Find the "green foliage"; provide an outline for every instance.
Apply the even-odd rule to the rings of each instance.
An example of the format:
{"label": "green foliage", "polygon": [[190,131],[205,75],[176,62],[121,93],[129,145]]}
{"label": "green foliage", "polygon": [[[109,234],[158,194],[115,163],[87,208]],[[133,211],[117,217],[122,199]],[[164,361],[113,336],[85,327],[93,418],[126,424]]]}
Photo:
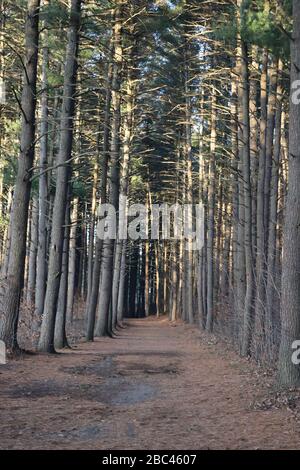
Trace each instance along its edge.
{"label": "green foliage", "polygon": [[85,200],[86,198],[87,188],[83,181],[77,179],[72,181],[72,197],[76,198],[77,197],[81,200]]}
{"label": "green foliage", "polygon": [[[240,33],[243,40],[250,44],[256,45],[263,48],[266,47],[277,56],[284,58],[289,57],[289,33],[291,30],[291,0],[283,0],[280,9],[279,5],[280,2],[270,1],[269,6],[265,0],[244,0],[241,7],[241,26]],[[236,8],[232,5],[227,5],[223,10],[221,14],[217,17],[212,16],[212,32],[211,37],[228,45],[235,44],[238,32],[237,15]]]}
{"label": "green foliage", "polygon": [[136,193],[140,195],[142,195],[145,191],[145,185],[143,180],[142,175],[138,174],[131,176],[130,183],[131,193]]}
{"label": "green foliage", "polygon": [[48,28],[59,28],[68,26],[69,14],[69,10],[67,4],[58,0],[53,0],[41,8],[40,17],[41,21],[45,22]]}
{"label": "green foliage", "polygon": [[53,88],[62,87],[63,83],[63,78],[62,74],[58,74],[57,71],[53,70],[50,68],[49,67],[48,74],[48,84],[50,88]]}
{"label": "green foliage", "polygon": [[[243,39],[250,43],[255,44],[261,47],[266,47],[275,54],[285,57],[289,54],[289,40],[288,35],[283,31],[290,28],[289,22],[287,16],[285,19],[282,15],[282,12],[277,10],[276,5],[274,8],[271,1],[268,8],[268,3],[263,0],[247,0],[243,2],[241,13],[241,19],[242,23],[241,34]],[[286,14],[288,10],[288,2],[286,2]]]}

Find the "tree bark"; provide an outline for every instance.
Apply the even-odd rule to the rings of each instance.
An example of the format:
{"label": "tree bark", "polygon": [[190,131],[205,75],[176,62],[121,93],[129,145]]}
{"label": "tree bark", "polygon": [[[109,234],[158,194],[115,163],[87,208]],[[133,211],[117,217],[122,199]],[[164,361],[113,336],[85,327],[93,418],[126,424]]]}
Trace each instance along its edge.
{"label": "tree bark", "polygon": [[63,247],[62,266],[62,271],[60,280],[59,293],[57,305],[57,310],[55,322],[54,344],[55,348],[60,349],[68,346],[68,343],[66,333],[67,305],[68,283],[68,275],[69,253],[70,231],[70,200],[67,203],[65,218],[64,237]]}
{"label": "tree bark", "polygon": [[[115,13],[114,36],[114,54],[113,69],[112,92],[112,125],[111,136],[110,159],[110,183],[109,202],[115,209],[118,213],[119,193],[119,169],[120,147],[121,101],[120,91],[121,81],[122,51],[121,34],[122,22],[121,17],[124,0],[118,0]],[[112,326],[109,321],[109,313],[112,296],[114,253],[115,240],[111,239],[107,239],[104,243],[103,248],[101,284],[100,283],[101,295],[98,307],[99,313],[97,331],[99,336],[111,335]]]}
{"label": "tree bark", "polygon": [[266,325],[265,329],[266,333],[266,344],[267,354],[270,359],[274,359],[275,347],[275,339],[276,335],[275,330],[277,326],[274,321],[275,311],[276,305],[279,304],[275,302],[276,296],[276,286],[277,282],[276,263],[277,242],[278,202],[279,169],[281,154],[282,115],[282,102],[283,98],[282,79],[282,69],[283,65],[280,59],[278,66],[278,71],[279,75],[276,96],[275,134],[274,137],[274,149],[271,174],[270,201],[269,214],[268,247],[268,254],[266,296]]}
{"label": "tree bark", "polygon": [[69,251],[68,274],[68,278],[67,301],[67,319],[68,323],[72,323],[73,317],[73,312],[75,289],[76,263],[77,245],[77,232],[78,214],[79,198],[75,196],[71,213],[71,223],[70,236]]}
{"label": "tree bark", "polygon": [[27,303],[32,306],[34,299],[36,279],[37,272],[36,271],[37,252],[38,236],[38,200],[35,196],[32,201],[31,208],[30,239],[29,250],[28,273],[27,291],[26,295]]}
{"label": "tree bark", "polygon": [[[134,112],[136,93],[136,65],[134,60],[136,53],[136,40],[133,39],[127,59],[127,63],[128,69],[127,74],[126,95],[125,99],[126,103],[126,115],[124,121],[124,130],[123,153],[121,164],[120,191],[120,198],[122,207],[119,208],[119,213],[123,212],[124,216],[127,210],[127,202],[130,164],[132,147]],[[112,327],[115,328],[117,321],[118,295],[120,279],[122,255],[124,240],[120,238],[120,230],[124,228],[119,226],[115,248],[114,271],[112,293]],[[134,25],[132,25],[130,29],[130,34],[134,35]]]}
{"label": "tree bark", "polygon": [[242,101],[243,151],[243,169],[244,191],[245,230],[244,235],[246,270],[246,292],[244,308],[243,338],[242,349],[242,353],[245,357],[249,353],[250,347],[252,328],[252,307],[254,283],[252,240],[252,211],[251,188],[251,175],[250,152],[250,131],[249,108],[249,81],[247,45],[242,41],[241,50],[242,48],[242,77],[243,97]]}
{"label": "tree bark", "polygon": [[212,332],[213,328],[214,314],[214,228],[215,206],[215,180],[216,176],[215,159],[216,141],[217,137],[216,132],[216,91],[213,84],[212,94],[211,115],[210,148],[209,173],[208,200],[208,220],[207,243],[207,306],[206,329],[207,331]]}
{"label": "tree bark", "polygon": [[282,324],[281,333],[281,339],[279,355],[279,382],[282,386],[289,387],[300,385],[300,367],[292,362],[293,342],[300,340],[300,272],[299,268],[300,250],[300,159],[299,151],[300,147],[300,107],[297,101],[293,97],[293,92],[296,81],[299,83],[300,77],[300,2],[297,0],[293,0],[293,31],[291,43],[291,88],[290,111],[289,148],[289,169],[288,192],[286,202],[286,209],[283,244],[283,261],[282,284],[281,311],[281,320]]}
{"label": "tree bark", "polygon": [[[111,41],[109,55],[109,62],[107,72],[107,81],[105,105],[104,116],[103,150],[101,162],[101,176],[100,199],[100,204],[105,204],[107,199],[107,180],[109,153],[110,120],[111,96],[111,85],[113,70],[111,54],[112,56],[113,41]],[[92,274],[91,285],[87,301],[86,313],[87,321],[87,326],[86,337],[87,341],[93,341],[94,337],[94,331],[96,316],[97,305],[99,293],[101,266],[101,258],[103,246],[103,240],[96,236],[95,249],[95,254]]]}
{"label": "tree bark", "polygon": [[[186,187],[186,203],[191,207],[193,203],[193,193],[192,170],[192,124],[191,120],[192,114],[191,105],[190,74],[189,68],[191,59],[190,48],[188,44],[186,44],[185,49],[185,128],[185,143]],[[185,305],[186,303],[185,319],[192,324],[194,320],[193,303],[193,284],[192,280],[193,266],[193,260],[192,241],[190,238],[184,242],[186,244],[184,252],[185,260],[185,278],[186,294]],[[189,209],[185,215],[188,220],[186,221],[192,230],[192,213]]]}
{"label": "tree bark", "polygon": [[69,161],[71,156],[74,123],[75,105],[75,97],[77,73],[77,61],[79,38],[79,33],[81,21],[81,0],[72,0],[71,4],[70,19],[64,78],[64,88],[61,118],[60,137],[60,147],[57,161],[58,167],[57,171],[56,186],[52,221],[51,244],[49,259],[49,266],[42,324],[38,347],[39,351],[52,353],[55,352],[54,343],[54,339],[55,321],[61,275],[64,233],[64,224],[69,181],[71,170],[71,165]]}
{"label": "tree bark", "polygon": [[[46,170],[47,166],[48,140],[48,80],[49,53],[48,42],[48,32],[45,28],[42,38],[43,45],[42,52],[42,73],[41,82],[42,90],[41,101],[40,148],[39,169],[40,173],[39,180],[39,207],[38,230],[37,268],[35,299],[35,309],[38,316],[42,315],[44,304],[46,286],[47,268],[46,262],[47,250],[47,220],[46,222],[48,202],[48,176]],[[44,4],[48,4],[48,0],[44,0]],[[43,26],[47,28],[47,23]]]}
{"label": "tree bark", "polygon": [[261,88],[260,97],[261,112],[260,121],[260,140],[259,163],[258,173],[257,194],[257,228],[256,251],[256,287],[255,310],[254,335],[254,352],[256,356],[260,355],[259,349],[263,342],[264,331],[265,281],[266,262],[265,245],[265,227],[264,204],[264,187],[266,163],[266,140],[267,118],[267,74],[268,54],[267,50],[263,50],[263,57],[260,87]]}
{"label": "tree bark", "polygon": [[126,241],[123,241],[122,248],[122,253],[121,262],[120,273],[119,288],[118,293],[117,314],[117,323],[121,325],[123,320],[124,314],[125,292],[126,270]]}
{"label": "tree bark", "polygon": [[26,241],[31,183],[31,178],[34,158],[35,134],[36,90],[39,35],[39,0],[27,0],[27,15],[25,29],[25,42],[24,81],[21,102],[22,116],[20,150],[11,219],[11,239],[6,280],[1,280],[0,325],[0,339],[4,341],[8,349],[18,350],[17,335],[17,328],[21,291],[23,283],[26,249]]}

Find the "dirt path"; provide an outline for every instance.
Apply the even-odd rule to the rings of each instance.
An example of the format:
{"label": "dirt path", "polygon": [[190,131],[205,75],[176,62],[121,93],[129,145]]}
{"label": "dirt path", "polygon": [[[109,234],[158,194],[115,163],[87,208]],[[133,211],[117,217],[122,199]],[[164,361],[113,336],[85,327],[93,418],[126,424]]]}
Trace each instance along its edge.
{"label": "dirt path", "polygon": [[73,350],[54,356],[32,356],[0,366],[1,397],[0,408],[1,423],[0,448],[5,449],[212,449],[300,448],[299,427],[287,409],[255,410],[250,406],[253,401],[267,392],[267,380],[261,385],[255,367],[225,348],[223,343],[210,342],[195,329],[184,325],[170,326],[166,320],[130,320],[118,339],[101,339],[92,344],[81,343]]}

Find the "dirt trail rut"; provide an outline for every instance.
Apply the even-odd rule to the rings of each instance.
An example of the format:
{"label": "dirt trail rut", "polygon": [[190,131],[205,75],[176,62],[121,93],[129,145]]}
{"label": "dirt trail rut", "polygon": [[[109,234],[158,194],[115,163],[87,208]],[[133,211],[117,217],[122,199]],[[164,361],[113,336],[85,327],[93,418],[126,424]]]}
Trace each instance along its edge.
{"label": "dirt trail rut", "polygon": [[195,329],[182,324],[170,326],[166,320],[149,318],[145,320],[128,320],[127,328],[121,331],[117,339],[100,339],[92,343],[81,343],[74,349],[52,356],[32,356],[0,366],[0,414],[1,418],[0,445],[2,449],[228,449],[300,448],[300,437],[297,423],[287,408],[277,409],[257,410],[251,404],[268,392],[267,383],[261,385],[255,366],[238,357],[221,343],[215,344],[214,338],[210,341]]}

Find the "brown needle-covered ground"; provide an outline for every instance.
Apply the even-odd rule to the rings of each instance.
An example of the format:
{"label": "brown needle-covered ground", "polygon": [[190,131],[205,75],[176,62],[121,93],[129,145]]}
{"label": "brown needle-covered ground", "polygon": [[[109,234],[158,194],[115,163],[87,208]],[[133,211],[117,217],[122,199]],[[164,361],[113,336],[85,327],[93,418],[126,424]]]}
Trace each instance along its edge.
{"label": "brown needle-covered ground", "polygon": [[81,343],[75,348],[56,355],[36,355],[17,360],[0,367],[1,395],[1,428],[0,445],[2,449],[237,449],[300,448],[299,427],[288,407],[274,408],[254,407],[253,403],[269,393],[268,380],[260,377],[255,366],[240,358],[220,341],[210,340],[196,329],[182,324],[172,326],[164,319],[153,318],[127,321],[127,326],[116,339],[101,339],[91,343]]}

